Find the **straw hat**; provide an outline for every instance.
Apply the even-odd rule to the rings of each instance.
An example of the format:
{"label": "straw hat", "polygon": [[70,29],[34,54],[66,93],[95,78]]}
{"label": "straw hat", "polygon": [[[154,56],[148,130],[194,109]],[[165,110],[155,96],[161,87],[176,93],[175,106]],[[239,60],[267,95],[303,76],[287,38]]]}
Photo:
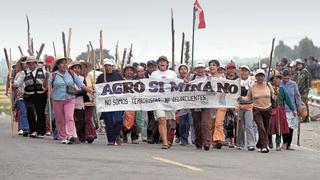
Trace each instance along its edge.
{"label": "straw hat", "polygon": [[82,65],[80,66],[84,66],[88,69],[89,73],[92,69],[93,71],[93,64],[84,60],[79,60],[78,62]]}
{"label": "straw hat", "polygon": [[39,62],[38,61],[35,56],[28,56],[26,59],[25,63],[35,62]]}
{"label": "straw hat", "polygon": [[27,58],[27,56],[21,56],[19,60],[15,63],[15,67],[21,70],[22,66],[22,63],[25,63]]}
{"label": "straw hat", "polygon": [[58,65],[61,61],[66,60],[68,61],[66,62],[72,62],[72,59],[70,58],[59,56],[57,56],[55,60],[52,64],[52,72],[58,70],[57,63]]}
{"label": "straw hat", "polygon": [[81,68],[81,63],[78,61],[72,61],[72,62],[68,64],[68,69],[72,69],[74,66],[79,65]]}
{"label": "straw hat", "polygon": [[275,77],[281,77],[282,76],[279,71],[275,70],[272,70],[270,74],[270,80],[271,80]]}

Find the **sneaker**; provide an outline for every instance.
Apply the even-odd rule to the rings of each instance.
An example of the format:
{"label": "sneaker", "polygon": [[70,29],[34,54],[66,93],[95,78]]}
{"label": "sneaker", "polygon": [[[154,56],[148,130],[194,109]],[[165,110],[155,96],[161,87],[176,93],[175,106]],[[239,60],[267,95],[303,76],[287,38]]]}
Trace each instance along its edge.
{"label": "sneaker", "polygon": [[61,144],[68,144],[68,140],[61,140]]}
{"label": "sneaker", "polygon": [[255,147],[248,147],[248,151],[254,151],[255,149]]}
{"label": "sneaker", "polygon": [[171,147],[168,145],[162,145],[161,149],[169,149]]}
{"label": "sneaker", "polygon": [[21,128],[18,132],[18,135],[23,135],[23,130]]}
{"label": "sneaker", "polygon": [[217,143],[216,143],[214,147],[217,149],[221,149],[223,145],[223,144],[219,142]]}
{"label": "sneaker", "polygon": [[210,145],[204,145],[204,150],[207,151],[210,149]]}
{"label": "sneaker", "polygon": [[44,135],[40,135],[40,134],[36,137],[40,138],[44,138]]}
{"label": "sneaker", "polygon": [[180,141],[181,140],[177,137],[175,140],[176,141],[174,142],[178,144]]}
{"label": "sneaker", "polygon": [[92,136],[89,136],[89,138],[88,136],[86,140],[89,144],[94,143],[92,142],[96,139]]}
{"label": "sneaker", "polygon": [[262,148],[261,151],[261,153],[268,153],[270,151],[266,148]]}
{"label": "sneaker", "polygon": [[68,144],[72,144],[75,143],[76,140],[74,136],[69,136],[67,140],[68,140]]}
{"label": "sneaker", "polygon": [[198,149],[202,149],[202,145],[200,145],[196,143],[195,144],[196,148]]}
{"label": "sneaker", "polygon": [[24,130],[22,135],[25,137],[28,137],[29,133],[28,130]]}
{"label": "sneaker", "polygon": [[30,134],[30,137],[35,138],[38,136],[37,133],[38,132],[34,132]]}
{"label": "sneaker", "polygon": [[139,144],[139,143],[137,139],[133,139],[135,140],[132,140],[132,144]]}
{"label": "sneaker", "polygon": [[295,151],[295,149],[294,149],[289,146],[288,147],[287,145],[286,150]]}
{"label": "sneaker", "polygon": [[51,136],[51,132],[46,132],[45,135],[47,136]]}

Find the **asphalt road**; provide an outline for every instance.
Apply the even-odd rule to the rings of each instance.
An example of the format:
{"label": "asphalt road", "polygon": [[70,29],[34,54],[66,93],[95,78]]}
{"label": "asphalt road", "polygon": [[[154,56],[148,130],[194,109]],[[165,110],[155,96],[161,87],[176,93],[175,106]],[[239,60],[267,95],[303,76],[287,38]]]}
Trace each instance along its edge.
{"label": "asphalt road", "polygon": [[320,152],[297,147],[296,151],[284,151],[278,152],[272,150],[269,154],[264,154],[257,152],[249,152],[244,150],[230,149],[225,147],[221,150],[211,149],[208,151],[197,150],[192,145],[184,147],[176,145],[167,150],[161,150],[159,145],[151,145],[144,143],[140,143],[139,145],[127,144],[120,146],[106,146],[106,137],[101,136],[92,144],[63,145],[49,137],[42,139],[35,139],[18,136],[11,137],[10,125],[8,117],[0,117],[0,179],[5,180],[10,179],[17,180],[21,179],[25,180],[30,179],[36,180],[65,179],[128,179],[132,180],[137,179],[141,180],[148,179],[215,179],[269,179],[288,179],[292,180],[297,179],[302,180],[315,179],[319,179],[320,175]]}

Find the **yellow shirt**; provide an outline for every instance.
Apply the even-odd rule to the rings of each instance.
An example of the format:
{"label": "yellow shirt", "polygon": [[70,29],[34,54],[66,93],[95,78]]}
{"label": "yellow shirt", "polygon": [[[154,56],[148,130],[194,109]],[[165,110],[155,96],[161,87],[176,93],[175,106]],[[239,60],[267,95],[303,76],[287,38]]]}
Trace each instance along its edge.
{"label": "yellow shirt", "polygon": [[257,83],[255,83],[251,86],[250,87],[247,95],[248,99],[253,101],[253,107],[259,108],[262,109],[268,109],[272,105],[271,101],[271,97],[274,93],[272,86],[270,84],[269,86],[265,83],[261,86],[259,85],[258,87]]}

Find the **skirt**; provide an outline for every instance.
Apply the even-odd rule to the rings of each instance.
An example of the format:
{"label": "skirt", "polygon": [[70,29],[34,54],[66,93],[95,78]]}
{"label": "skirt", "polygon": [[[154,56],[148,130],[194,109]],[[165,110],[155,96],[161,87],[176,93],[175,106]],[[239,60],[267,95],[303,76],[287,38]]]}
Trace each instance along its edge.
{"label": "skirt", "polygon": [[[272,114],[269,129],[269,135],[278,134],[279,134],[279,123],[280,125],[280,132],[281,134],[285,134],[289,133],[289,129],[287,120],[286,116],[285,107],[274,107],[276,108],[272,108]],[[279,117],[279,121],[278,119]]]}

